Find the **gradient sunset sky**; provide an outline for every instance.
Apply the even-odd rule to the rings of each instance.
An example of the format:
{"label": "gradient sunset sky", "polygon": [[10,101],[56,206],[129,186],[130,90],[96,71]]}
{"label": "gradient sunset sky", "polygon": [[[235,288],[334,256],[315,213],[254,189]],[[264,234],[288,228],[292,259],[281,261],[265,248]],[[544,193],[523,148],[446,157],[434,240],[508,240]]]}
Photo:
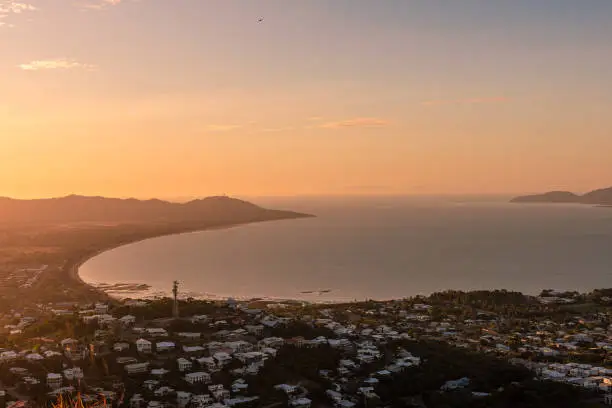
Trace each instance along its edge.
{"label": "gradient sunset sky", "polygon": [[229,195],[515,193],[567,188],[577,192],[612,185],[612,0],[9,0],[0,0],[0,196],[32,198],[74,194],[147,197],[179,197],[225,194]]}

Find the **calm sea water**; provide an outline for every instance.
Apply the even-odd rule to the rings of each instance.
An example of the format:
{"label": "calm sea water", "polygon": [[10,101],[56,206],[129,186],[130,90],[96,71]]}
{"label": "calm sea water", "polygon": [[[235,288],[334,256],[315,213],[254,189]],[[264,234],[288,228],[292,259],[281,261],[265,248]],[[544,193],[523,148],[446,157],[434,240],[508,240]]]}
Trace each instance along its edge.
{"label": "calm sea water", "polygon": [[272,222],[154,239],[119,248],[102,254],[83,265],[79,273],[85,281],[93,283],[148,283],[152,288],[148,295],[170,292],[173,280],[179,280],[185,296],[286,298],[325,301],[396,298],[448,289],[507,289],[536,293],[543,288],[589,290],[600,287],[612,287],[612,209],[573,205],[524,205],[482,200],[392,198],[359,199],[320,198],[316,199],[255,199],[258,204],[313,213],[317,218]]}

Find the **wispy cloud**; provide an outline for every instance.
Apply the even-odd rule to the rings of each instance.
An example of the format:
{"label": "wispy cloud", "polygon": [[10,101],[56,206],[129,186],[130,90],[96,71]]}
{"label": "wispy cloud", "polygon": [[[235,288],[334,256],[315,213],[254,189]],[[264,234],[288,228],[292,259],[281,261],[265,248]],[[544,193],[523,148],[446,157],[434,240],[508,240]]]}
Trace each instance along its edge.
{"label": "wispy cloud", "polygon": [[13,0],[0,0],[0,27],[12,27],[15,25],[7,21],[10,15],[22,14],[26,12],[36,11],[38,8],[31,4],[19,1]]}
{"label": "wispy cloud", "polygon": [[259,130],[260,132],[265,133],[270,133],[287,132],[296,130],[296,128],[294,127],[279,127],[275,128],[264,128]]}
{"label": "wispy cloud", "polygon": [[24,12],[39,10],[31,4],[18,1],[10,0],[0,0],[0,14],[20,14]]}
{"label": "wispy cloud", "polygon": [[235,130],[239,129],[243,127],[242,125],[238,125],[232,124],[234,125],[208,125],[206,130],[210,132],[226,132]]}
{"label": "wispy cloud", "polygon": [[420,103],[425,106],[453,105],[463,105],[486,104],[494,104],[508,102],[509,99],[502,97],[491,97],[487,98],[466,98],[464,99],[430,100]]}
{"label": "wispy cloud", "polygon": [[37,60],[27,63],[18,65],[18,67],[23,70],[28,71],[51,70],[59,70],[82,69],[86,69],[90,70],[95,68],[95,66],[90,64],[81,63],[73,59],[59,58],[60,59],[42,60]]}
{"label": "wispy cloud", "polygon": [[85,0],[79,4],[83,8],[95,10],[101,10],[105,9],[109,7],[116,6],[130,2],[138,2],[142,0]]}
{"label": "wispy cloud", "polygon": [[378,118],[368,117],[357,117],[359,118],[354,118],[340,121],[324,123],[319,127],[330,129],[355,128],[366,128],[381,127],[388,126],[390,123],[386,120]]}

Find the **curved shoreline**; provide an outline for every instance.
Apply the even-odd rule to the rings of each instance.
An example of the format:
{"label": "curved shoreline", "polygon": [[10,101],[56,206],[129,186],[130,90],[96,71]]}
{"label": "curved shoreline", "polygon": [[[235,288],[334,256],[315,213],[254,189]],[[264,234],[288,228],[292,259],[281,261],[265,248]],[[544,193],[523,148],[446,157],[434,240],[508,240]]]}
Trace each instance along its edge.
{"label": "curved shoreline", "polygon": [[198,233],[215,230],[227,229],[252,224],[275,221],[285,221],[313,217],[312,215],[300,214],[299,216],[275,219],[268,219],[233,223],[229,224],[204,227],[187,228],[184,230],[180,230],[164,233],[160,233],[127,241],[119,242],[100,248],[92,252],[80,256],[76,259],[68,262],[63,268],[70,280],[87,289],[98,294],[107,301],[117,301],[120,300],[110,295],[103,290],[83,280],[79,273],[80,268],[88,261],[106,252],[126,246],[154,239],[173,236]]}

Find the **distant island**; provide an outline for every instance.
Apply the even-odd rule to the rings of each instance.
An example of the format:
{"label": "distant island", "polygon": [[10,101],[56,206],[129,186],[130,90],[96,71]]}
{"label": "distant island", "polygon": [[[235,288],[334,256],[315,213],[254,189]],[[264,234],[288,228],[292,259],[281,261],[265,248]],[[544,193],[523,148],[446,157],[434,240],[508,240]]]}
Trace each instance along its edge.
{"label": "distant island", "polygon": [[586,204],[602,206],[612,206],[612,187],[590,191],[582,196],[571,192],[563,191],[553,191],[541,194],[521,196],[513,198],[510,202],[517,203],[567,203]]}

